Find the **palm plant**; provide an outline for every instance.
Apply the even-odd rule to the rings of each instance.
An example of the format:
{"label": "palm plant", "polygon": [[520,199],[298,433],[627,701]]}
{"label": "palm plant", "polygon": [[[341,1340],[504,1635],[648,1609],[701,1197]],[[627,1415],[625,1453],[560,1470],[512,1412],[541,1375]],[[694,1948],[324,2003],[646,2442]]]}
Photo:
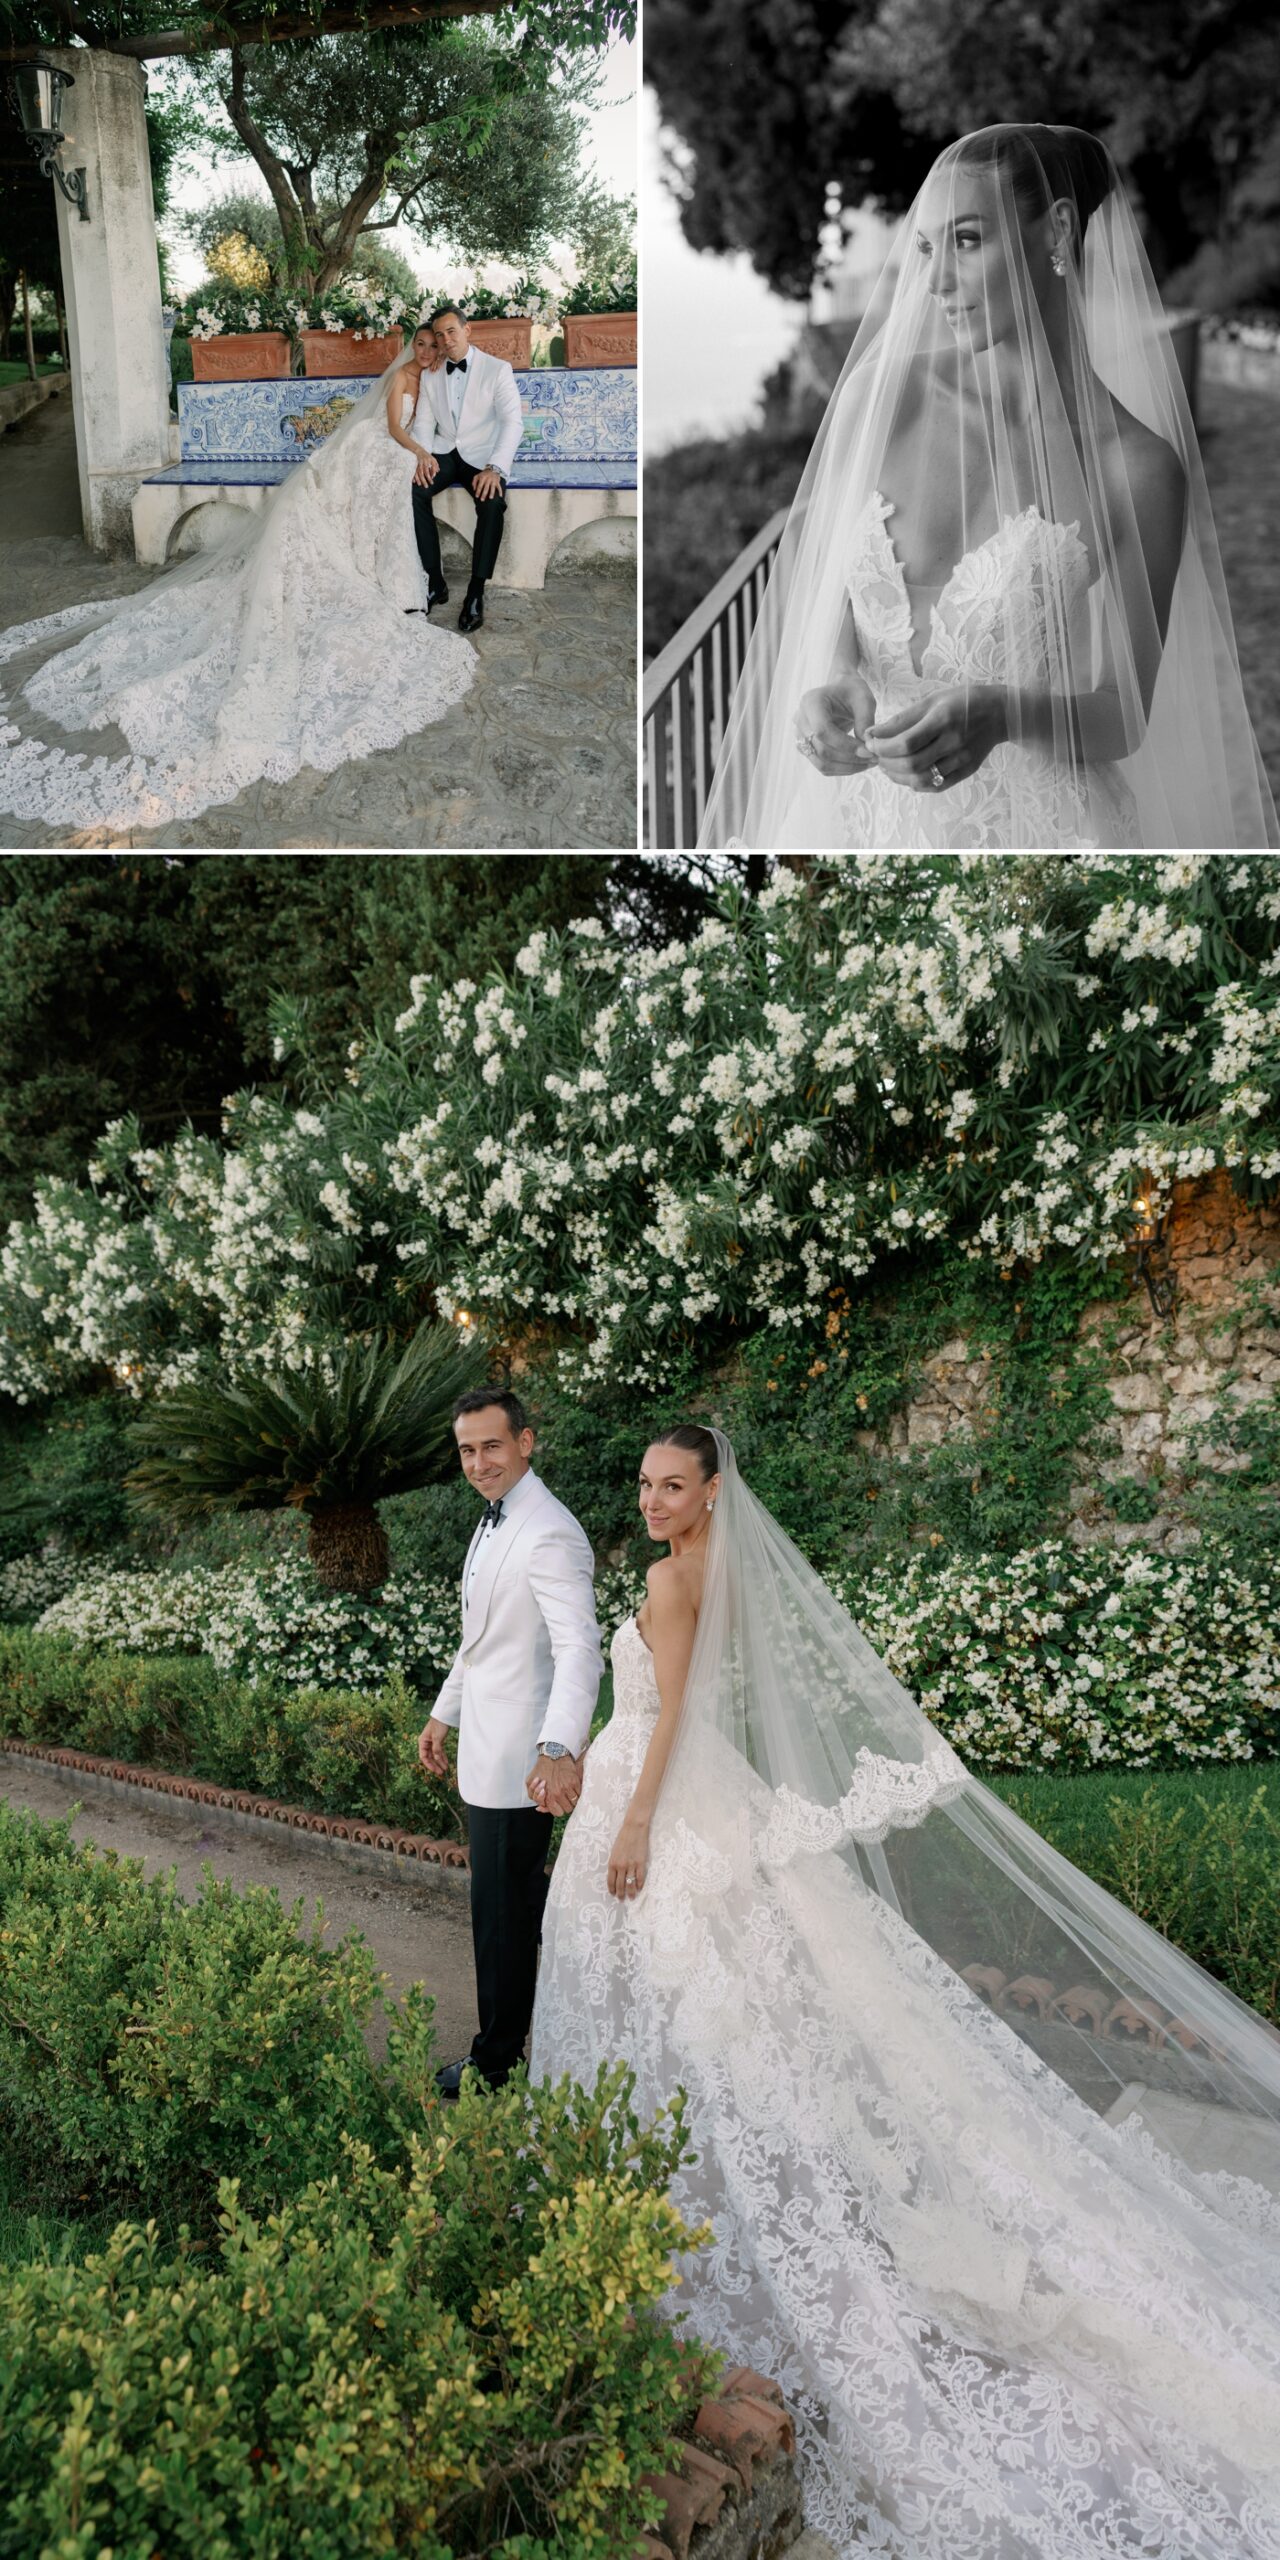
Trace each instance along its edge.
{"label": "palm plant", "polygon": [[347,1343],[330,1363],[300,1374],[192,1382],[157,1400],[131,1431],[140,1458],[125,1481],[137,1508],[172,1520],[202,1518],[221,1510],[296,1508],[309,1517],[308,1552],[325,1589],[365,1595],[379,1587],[390,1571],[390,1544],[377,1507],[380,1501],[421,1487],[444,1474],[451,1454],[450,1422],[455,1399],[479,1383],[485,1361],[479,1347],[461,1341],[451,1324],[427,1321],[403,1349],[390,1340]]}

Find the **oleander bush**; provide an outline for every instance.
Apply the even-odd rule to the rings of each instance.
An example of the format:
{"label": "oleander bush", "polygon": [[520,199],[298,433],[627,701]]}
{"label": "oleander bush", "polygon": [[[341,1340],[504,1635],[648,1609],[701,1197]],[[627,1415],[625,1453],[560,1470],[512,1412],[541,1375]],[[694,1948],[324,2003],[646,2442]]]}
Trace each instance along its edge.
{"label": "oleander bush", "polygon": [[682,2099],[641,2127],[624,2065],[601,2072],[593,2092],[515,2079],[499,2094],[470,2087],[446,2110],[434,2090],[429,2010],[415,1997],[391,2029],[384,2065],[370,2063],[363,2036],[377,1985],[361,1940],[326,1952],[269,1893],[209,1886],[189,1908],[136,1864],[74,1847],[67,1829],[0,1812],[0,2156],[11,2203],[22,2183],[37,2206],[59,2187],[91,2213],[114,2201],[133,2210],[84,2260],[63,2249],[9,2267],[0,2314],[0,2554],[143,2560],[184,2547],[220,2560],[332,2560],[398,2550],[422,2560],[487,2551],[611,2560],[654,2504],[641,2476],[664,2468],[717,2363],[656,2310],[678,2278],[672,2259],[707,2236],[686,2229],[665,2192],[687,2152]]}
{"label": "oleander bush", "polygon": [[299,1006],[277,1007],[278,1061],[290,1080],[228,1100],[224,1144],[189,1131],[156,1148],[126,1116],[105,1131],[82,1183],[47,1179],[0,1249],[0,1389],[21,1403],[113,1376],[137,1397],[211,1374],[315,1367],[337,1339],[409,1328],[428,1312],[470,1317],[493,1345],[552,1352],[567,1380],[660,1384],[699,1335],[721,1348],[767,1327],[838,1357],[844,1306],[864,1282],[950,1240],[969,1259],[1009,1271],[1065,1257],[1103,1269],[1133,1240],[1139,1195],[1163,1206],[1177,1181],[1225,1167],[1246,1197],[1268,1197],[1280,1175],[1280,867],[1268,857],[1083,855],[1060,861],[948,856],[816,860],[804,877],[785,868],[754,898],[731,885],[693,939],[639,951],[592,916],[528,936],[508,975],[414,977],[393,1027],[355,1039],[340,1083],[312,1056]]}

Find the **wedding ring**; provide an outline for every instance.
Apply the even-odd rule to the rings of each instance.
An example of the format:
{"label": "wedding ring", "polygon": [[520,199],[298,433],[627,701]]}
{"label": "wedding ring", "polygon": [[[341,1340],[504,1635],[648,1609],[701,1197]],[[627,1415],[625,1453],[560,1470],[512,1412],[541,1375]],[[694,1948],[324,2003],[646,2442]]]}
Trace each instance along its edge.
{"label": "wedding ring", "polygon": [[931,766],[929,776],[932,786],[936,791],[945,788],[947,778],[940,766],[936,763]]}
{"label": "wedding ring", "polygon": [[818,751],[819,741],[816,733],[804,733],[798,737],[798,744],[800,751],[810,756],[814,756]]}

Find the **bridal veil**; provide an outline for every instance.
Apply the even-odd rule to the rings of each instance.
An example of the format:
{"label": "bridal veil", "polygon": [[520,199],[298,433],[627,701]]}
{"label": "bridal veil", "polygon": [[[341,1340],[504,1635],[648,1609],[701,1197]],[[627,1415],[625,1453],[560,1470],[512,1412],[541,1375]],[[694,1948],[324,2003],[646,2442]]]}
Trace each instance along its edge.
{"label": "bridal veil", "polygon": [[[1088,133],[1053,125],[993,125],[944,150],[906,217],[856,336],[803,475],[740,674],[724,657],[712,672],[718,752],[700,842],[769,848],[904,843],[1250,848],[1278,842],[1274,805],[1251,728],[1198,444],[1168,324],[1130,205],[1105,147]],[[926,702],[946,688],[986,684],[1002,695],[1004,732],[983,766],[984,787],[1000,800],[999,822],[985,833],[971,781],[884,782],[875,766],[836,776],[815,766],[822,709],[847,734]],[[871,775],[881,793],[913,790],[900,832],[852,825]],[[848,679],[869,676],[876,712]]]}

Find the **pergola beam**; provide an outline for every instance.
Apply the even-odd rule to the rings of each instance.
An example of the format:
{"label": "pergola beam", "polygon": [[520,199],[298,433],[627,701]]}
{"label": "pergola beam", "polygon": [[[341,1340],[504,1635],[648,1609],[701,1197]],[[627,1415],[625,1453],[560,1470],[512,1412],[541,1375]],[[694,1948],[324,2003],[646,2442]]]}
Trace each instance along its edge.
{"label": "pergola beam", "polygon": [[[100,48],[143,60],[207,53],[237,45],[313,39],[322,34],[409,28],[444,19],[499,13],[511,0],[338,0],[313,12],[295,7],[255,16],[230,11],[194,26],[119,36]],[[14,63],[32,59],[57,39],[46,39],[46,45],[29,44],[0,46],[0,62]],[[68,32],[79,32],[75,10],[67,9]]]}

